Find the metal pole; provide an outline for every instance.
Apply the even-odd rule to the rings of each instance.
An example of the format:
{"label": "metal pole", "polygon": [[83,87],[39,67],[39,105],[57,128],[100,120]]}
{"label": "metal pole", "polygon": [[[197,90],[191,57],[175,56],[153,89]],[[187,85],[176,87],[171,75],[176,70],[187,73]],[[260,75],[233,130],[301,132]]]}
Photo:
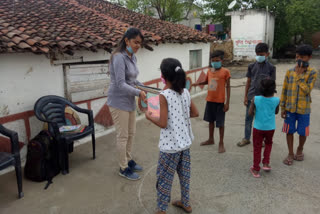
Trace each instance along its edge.
{"label": "metal pole", "polygon": [[266,6],[266,15],[265,30],[265,44],[266,42],[269,46],[268,41],[268,6]]}

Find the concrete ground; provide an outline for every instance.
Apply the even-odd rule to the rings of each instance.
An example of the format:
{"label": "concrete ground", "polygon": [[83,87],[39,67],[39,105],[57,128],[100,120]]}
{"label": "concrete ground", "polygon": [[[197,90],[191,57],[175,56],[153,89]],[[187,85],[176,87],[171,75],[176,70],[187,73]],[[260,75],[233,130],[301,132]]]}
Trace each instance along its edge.
{"label": "concrete ground", "polygon": [[[284,165],[282,161],[287,154],[285,135],[281,131],[282,120],[278,114],[277,119],[277,128],[274,138],[274,144],[271,156],[272,171],[268,173],[262,172],[260,179],[253,178],[248,168],[252,165],[252,144],[242,148],[237,147],[236,143],[243,138],[245,109],[243,102],[244,87],[245,79],[232,79],[231,105],[226,117],[226,128],[225,137],[226,153],[218,155],[218,145],[199,147],[200,143],[208,138],[208,124],[202,120],[205,103],[205,94],[193,99],[200,111],[200,117],[192,120],[193,131],[195,136],[195,140],[191,148],[192,169],[191,188],[191,204],[195,214],[227,214],[235,213],[240,214],[255,213],[272,214],[293,213],[320,214],[320,155],[320,125],[319,121],[320,91],[314,89],[312,93],[313,101],[310,134],[305,147],[305,160],[301,162],[296,162],[291,166]],[[129,181],[118,176],[118,167],[114,132],[97,140],[97,160],[91,160],[92,151],[90,143],[78,146],[70,156],[70,172],[67,176],[59,175],[54,178],[53,183],[47,190],[43,190],[45,183],[37,183],[24,180],[23,185],[25,197],[17,200],[16,180],[13,172],[0,176],[0,214],[19,213],[47,214],[143,214],[154,213],[156,206],[155,178],[158,152],[159,129],[148,121],[142,120],[137,123],[137,131],[133,153],[135,160],[143,166],[142,179],[138,181]],[[278,96],[280,96],[282,82],[286,68],[294,66],[286,64],[277,64]],[[179,199],[180,194],[177,175],[173,184],[172,199]],[[169,205],[168,213],[177,214],[183,212]],[[218,143],[218,135],[215,131],[215,138]]]}

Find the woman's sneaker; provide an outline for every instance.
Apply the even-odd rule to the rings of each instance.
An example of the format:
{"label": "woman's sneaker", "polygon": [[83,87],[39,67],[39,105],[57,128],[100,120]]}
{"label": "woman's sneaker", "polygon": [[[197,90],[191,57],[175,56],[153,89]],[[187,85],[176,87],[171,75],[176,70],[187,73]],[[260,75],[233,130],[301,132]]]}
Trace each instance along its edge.
{"label": "woman's sneaker", "polygon": [[144,169],[133,160],[131,160],[128,162],[128,166],[132,171],[137,172],[141,171]]}
{"label": "woman's sneaker", "polygon": [[140,176],[136,173],[131,170],[130,167],[128,167],[124,170],[120,170],[122,169],[120,167],[119,175],[123,177],[128,179],[129,180],[139,180],[140,178]]}

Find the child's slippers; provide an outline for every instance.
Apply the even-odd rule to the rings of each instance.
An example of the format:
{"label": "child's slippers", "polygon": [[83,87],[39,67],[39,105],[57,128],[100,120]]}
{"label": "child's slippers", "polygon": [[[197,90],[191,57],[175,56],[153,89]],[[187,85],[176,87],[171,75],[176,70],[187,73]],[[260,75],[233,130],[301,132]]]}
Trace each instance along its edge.
{"label": "child's slippers", "polygon": [[250,171],[253,176],[253,177],[258,178],[260,178],[261,177],[259,173],[257,174],[254,173],[254,170],[252,165],[250,168]]}
{"label": "child's slippers", "polygon": [[184,206],[181,201],[177,200],[177,201],[172,202],[172,205],[179,208],[183,209],[186,213],[192,213],[192,209],[191,206],[187,207]]}
{"label": "child's slippers", "polygon": [[304,154],[303,153],[299,155],[295,154],[297,155],[294,155],[294,160],[299,161],[303,161],[304,159]]}
{"label": "child's slippers", "polygon": [[269,166],[263,166],[262,169],[267,172],[271,171],[271,167]]}
{"label": "child's slippers", "polygon": [[288,155],[283,161],[284,164],[289,166],[293,164],[293,158],[292,157]]}

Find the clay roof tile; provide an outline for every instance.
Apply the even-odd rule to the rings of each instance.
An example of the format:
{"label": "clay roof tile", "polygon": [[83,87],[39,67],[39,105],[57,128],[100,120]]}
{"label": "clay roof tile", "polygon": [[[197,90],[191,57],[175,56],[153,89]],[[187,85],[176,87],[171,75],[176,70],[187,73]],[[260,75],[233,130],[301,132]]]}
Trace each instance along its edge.
{"label": "clay roof tile", "polygon": [[21,44],[20,42],[18,46],[23,49],[31,48],[31,46],[24,42],[21,42]]}
{"label": "clay roof tile", "polygon": [[49,53],[49,48],[45,47],[39,47],[40,50],[45,53]]}
{"label": "clay roof tile", "polygon": [[17,44],[19,44],[23,39],[21,37],[17,36],[16,35],[13,39],[12,37],[12,41]]}
{"label": "clay roof tile", "polygon": [[30,45],[33,46],[36,42],[37,44],[37,41],[33,39],[28,39],[26,42]]}
{"label": "clay roof tile", "polygon": [[50,43],[47,41],[43,41],[45,40],[41,41],[40,40],[40,44],[44,46],[45,46]]}
{"label": "clay roof tile", "polygon": [[15,11],[13,11],[12,4],[12,0],[0,0],[0,53],[12,51],[16,52],[29,50],[35,53],[47,53],[57,50],[66,53],[73,53],[73,50],[88,49],[94,51],[101,48],[111,52],[121,39],[124,33],[129,27],[134,26],[140,28],[145,38],[145,47],[151,50],[150,44],[158,44],[162,42],[204,42],[213,41],[214,37],[209,36],[209,35],[192,29],[185,26],[171,23],[133,12],[127,9],[103,0],[57,0],[53,1],[41,0],[33,0],[15,1]]}
{"label": "clay roof tile", "polygon": [[6,44],[8,45],[6,46],[11,47],[16,46],[16,44],[12,42],[10,42]]}

